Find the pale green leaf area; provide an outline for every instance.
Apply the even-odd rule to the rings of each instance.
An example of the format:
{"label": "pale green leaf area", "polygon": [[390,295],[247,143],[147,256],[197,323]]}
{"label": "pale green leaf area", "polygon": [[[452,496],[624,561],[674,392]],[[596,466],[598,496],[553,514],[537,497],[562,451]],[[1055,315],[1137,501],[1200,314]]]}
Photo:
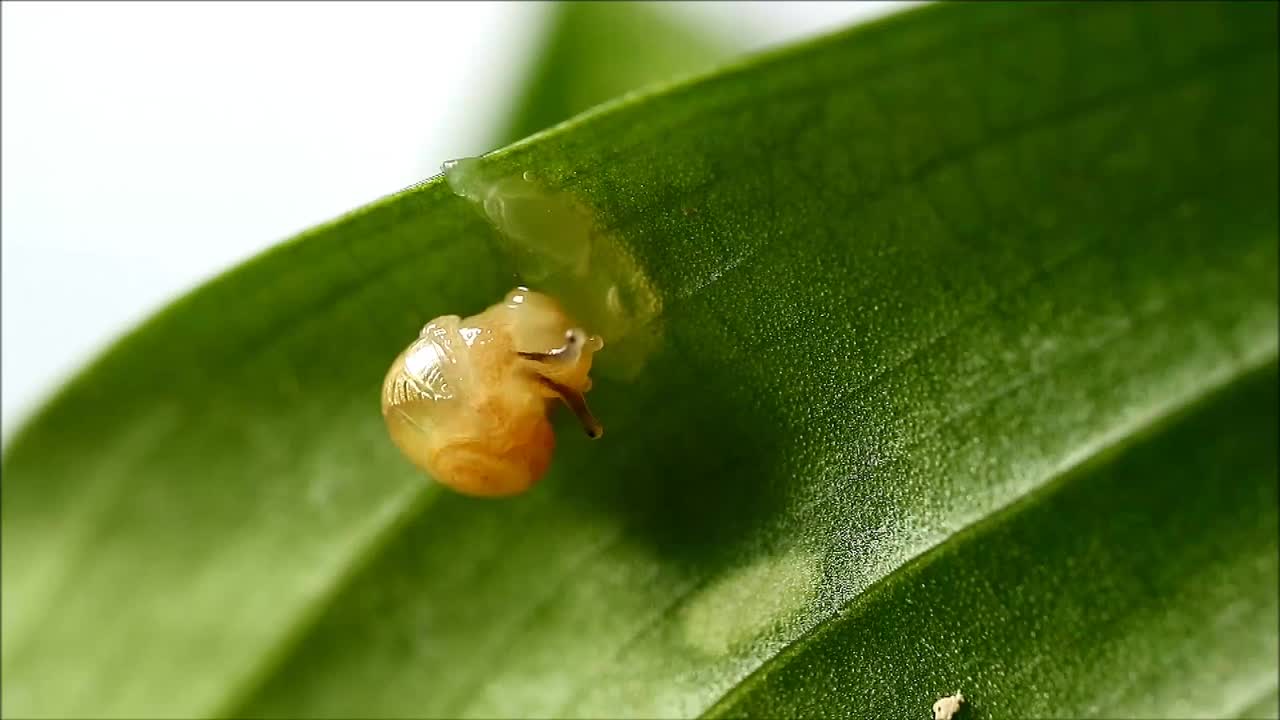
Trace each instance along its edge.
{"label": "pale green leaf area", "polygon": [[1280,686],[1273,682],[1270,691],[1262,690],[1253,702],[1242,707],[1234,714],[1234,718],[1242,720],[1249,719],[1275,718],[1280,715]]}
{"label": "pale green leaf area", "polygon": [[16,435],[3,463],[3,713],[9,716],[280,716],[299,717],[686,716],[925,717],[937,697],[963,690],[969,717],[1276,716],[1277,520],[1277,10],[1274,4],[937,4],[752,60],[698,80],[627,98],[486,157],[493,174],[528,172],[591,207],[599,227],[634,252],[663,300],[662,346],[632,383],[601,377],[589,397],[607,432],[590,442],[563,415],[553,470],[531,493],[504,501],[465,499],[426,482],[390,445],[378,413],[378,389],[389,362],[433,315],[478,312],[513,285],[486,220],[437,179],[304,234],[184,298],[115,346]]}

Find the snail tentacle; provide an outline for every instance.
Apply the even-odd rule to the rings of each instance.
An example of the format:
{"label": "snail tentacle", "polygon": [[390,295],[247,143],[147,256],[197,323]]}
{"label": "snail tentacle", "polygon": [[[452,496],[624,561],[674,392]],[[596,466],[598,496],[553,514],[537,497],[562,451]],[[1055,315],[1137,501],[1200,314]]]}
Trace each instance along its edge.
{"label": "snail tentacle", "polygon": [[594,416],[587,405],[585,398],[582,392],[556,382],[544,376],[540,376],[541,382],[556,393],[577,418],[589,438],[598,439],[603,435],[603,427]]}

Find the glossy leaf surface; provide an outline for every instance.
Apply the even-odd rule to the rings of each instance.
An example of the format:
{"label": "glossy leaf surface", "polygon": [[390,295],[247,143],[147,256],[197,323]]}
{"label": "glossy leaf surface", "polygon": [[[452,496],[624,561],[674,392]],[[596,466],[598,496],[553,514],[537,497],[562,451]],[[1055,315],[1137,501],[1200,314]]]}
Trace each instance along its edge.
{"label": "glossy leaf surface", "polygon": [[431,316],[479,311],[513,285],[484,219],[435,180],[309,232],[185,298],[128,337],[61,393],[15,440],[3,463],[4,710],[7,715],[492,716],[691,716],[712,710],[780,715],[920,712],[959,681],[976,714],[1112,715],[1250,712],[1275,694],[1276,523],[1274,430],[1277,335],[1277,42],[1274,4],[938,5],[753,60],[696,82],[629,98],[486,158],[489,169],[514,176],[526,171],[591,206],[599,227],[632,248],[663,298],[663,348],[635,382],[599,381],[590,398],[608,432],[591,444],[564,420],[554,469],[532,493],[506,502],[466,500],[424,482],[386,440],[376,402],[385,367]]}

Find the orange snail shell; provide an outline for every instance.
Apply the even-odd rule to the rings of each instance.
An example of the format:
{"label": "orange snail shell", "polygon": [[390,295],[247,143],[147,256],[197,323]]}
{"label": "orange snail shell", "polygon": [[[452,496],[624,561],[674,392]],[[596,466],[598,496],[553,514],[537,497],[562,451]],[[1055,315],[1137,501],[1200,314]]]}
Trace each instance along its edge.
{"label": "orange snail shell", "polygon": [[579,330],[552,297],[517,287],[501,302],[472,317],[443,316],[430,321],[411,345],[395,359],[385,379],[382,394],[382,413],[392,440],[409,460],[446,486],[466,495],[497,497],[524,493],[545,474],[550,464],[555,438],[548,415],[555,401],[562,401],[572,409],[590,436],[599,437],[602,431],[581,397],[591,386],[589,375],[593,354],[603,347],[603,340]]}

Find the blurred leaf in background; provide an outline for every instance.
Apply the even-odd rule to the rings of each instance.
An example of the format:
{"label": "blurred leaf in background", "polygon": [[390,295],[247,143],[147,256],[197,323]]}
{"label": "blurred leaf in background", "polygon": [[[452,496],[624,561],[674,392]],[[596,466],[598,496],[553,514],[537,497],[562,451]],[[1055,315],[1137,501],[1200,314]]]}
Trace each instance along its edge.
{"label": "blurred leaf in background", "polygon": [[[944,4],[754,58],[714,75],[608,106],[484,159],[492,173],[528,171],[592,206],[598,223],[638,255],[664,299],[664,348],[634,383],[599,381],[591,400],[609,433],[597,444],[565,431],[551,474],[530,494],[499,503],[458,497],[422,480],[386,439],[376,401],[385,367],[429,317],[480,310],[508,289],[489,225],[436,180],[314,229],[182,299],[122,341],[59,394],[15,439],[3,463],[3,709],[6,716],[490,717],[495,716],[926,716],[935,698],[963,690],[971,717],[1277,717],[1277,355],[1277,7],[1269,4]],[[632,82],[598,79],[619,47],[579,37],[630,5],[567,5],[510,136],[541,128]],[[666,69],[715,59],[679,42]]]}
{"label": "blurred leaf in background", "polygon": [[541,49],[528,71],[523,92],[514,105],[509,123],[499,135],[503,146],[567,119],[594,106],[636,90],[704,70],[734,54],[731,40],[711,34],[712,28],[697,27],[659,3],[604,3],[587,1],[556,4]]}

